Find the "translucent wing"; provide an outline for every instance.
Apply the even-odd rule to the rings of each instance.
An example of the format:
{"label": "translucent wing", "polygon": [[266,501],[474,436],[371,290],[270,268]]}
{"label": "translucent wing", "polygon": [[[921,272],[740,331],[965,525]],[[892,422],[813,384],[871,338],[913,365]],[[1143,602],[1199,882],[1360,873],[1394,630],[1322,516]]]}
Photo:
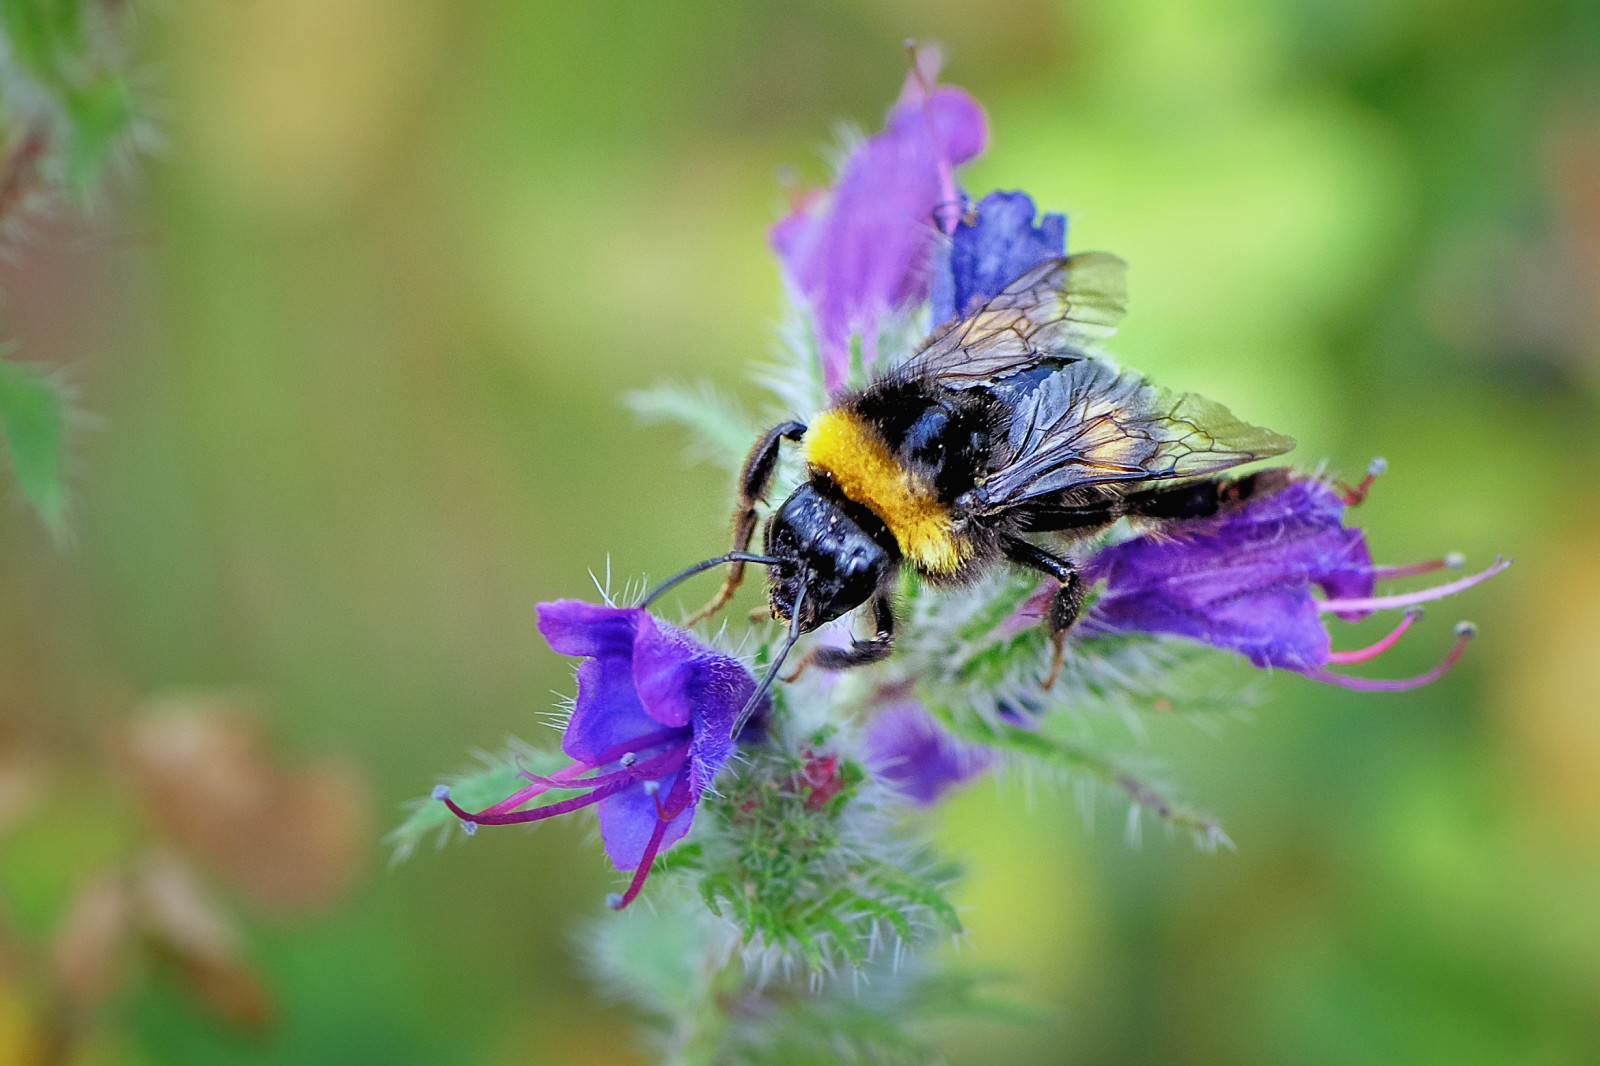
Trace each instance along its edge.
{"label": "translucent wing", "polygon": [[1099,343],[1113,334],[1126,309],[1126,262],[1108,253],[1086,253],[1042,262],[1027,271],[970,316],[946,323],[935,330],[921,350],[904,363],[897,373],[918,378],[930,378],[949,388],[966,388],[989,383],[1048,359],[1075,360],[1093,353]]}
{"label": "translucent wing", "polygon": [[1201,476],[1287,451],[1294,446],[1292,439],[1240,421],[1221,405],[1194,394],[1174,394],[1150,385],[1135,371],[1121,371],[1105,361],[1085,360],[1068,365],[1036,382],[1024,382],[1016,391],[1007,442],[1008,460],[973,491],[979,507],[994,508],[1090,484]]}

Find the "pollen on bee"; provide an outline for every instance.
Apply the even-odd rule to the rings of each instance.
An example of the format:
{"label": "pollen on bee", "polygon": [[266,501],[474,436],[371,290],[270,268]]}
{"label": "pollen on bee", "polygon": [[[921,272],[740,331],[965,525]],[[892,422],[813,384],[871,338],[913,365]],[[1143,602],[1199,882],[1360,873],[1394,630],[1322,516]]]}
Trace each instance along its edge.
{"label": "pollen on bee", "polygon": [[948,508],[939,501],[933,488],[897,461],[874,431],[848,410],[831,409],[814,418],[802,442],[804,457],[811,466],[827,472],[848,498],[871,509],[892,533],[902,553],[926,572],[953,573],[970,558],[971,546],[955,535]]}

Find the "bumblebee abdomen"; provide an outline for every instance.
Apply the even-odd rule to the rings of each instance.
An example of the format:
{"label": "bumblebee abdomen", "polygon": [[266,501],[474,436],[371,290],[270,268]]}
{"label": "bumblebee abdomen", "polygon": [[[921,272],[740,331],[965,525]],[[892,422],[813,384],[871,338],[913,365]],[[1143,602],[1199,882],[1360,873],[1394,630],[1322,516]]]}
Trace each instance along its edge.
{"label": "bumblebee abdomen", "polygon": [[950,574],[960,569],[972,556],[972,544],[955,532],[949,505],[943,501],[937,479],[898,458],[870,423],[847,407],[834,407],[814,417],[802,443],[804,457],[814,472],[825,474],[848,499],[872,510],[894,537],[903,555],[929,574]]}

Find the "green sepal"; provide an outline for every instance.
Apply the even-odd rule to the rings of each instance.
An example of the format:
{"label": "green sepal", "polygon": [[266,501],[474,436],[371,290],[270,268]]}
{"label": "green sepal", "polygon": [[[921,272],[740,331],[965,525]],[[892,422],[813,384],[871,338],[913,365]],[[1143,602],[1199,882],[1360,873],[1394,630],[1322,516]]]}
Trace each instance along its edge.
{"label": "green sepal", "polygon": [[30,366],[0,358],[0,426],[20,489],[46,526],[59,539],[65,535],[67,500],[60,474],[60,462],[66,406],[64,390],[46,374]]}

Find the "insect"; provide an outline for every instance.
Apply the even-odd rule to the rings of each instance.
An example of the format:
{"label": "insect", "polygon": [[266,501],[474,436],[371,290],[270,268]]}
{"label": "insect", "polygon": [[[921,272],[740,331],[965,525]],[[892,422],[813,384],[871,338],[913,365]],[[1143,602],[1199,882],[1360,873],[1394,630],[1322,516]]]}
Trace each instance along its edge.
{"label": "insect", "polygon": [[[763,694],[798,636],[866,605],[873,631],[844,647],[817,648],[803,661],[835,670],[875,663],[891,654],[895,624],[893,594],[897,573],[907,565],[936,588],[965,585],[1001,563],[1037,571],[1058,582],[1044,621],[1054,648],[1047,688],[1060,669],[1065,638],[1083,603],[1085,586],[1069,556],[1028,536],[1051,533],[1065,546],[1126,516],[1154,522],[1201,517],[1287,482],[1287,469],[1270,469],[1241,477],[1215,478],[1223,470],[1290,450],[1293,440],[1239,420],[1221,405],[1193,394],[1173,394],[1094,355],[1099,342],[1113,333],[1126,308],[1125,263],[1109,253],[1086,253],[1037,263],[972,313],[939,326],[916,354],[803,423],[793,420],[770,428],[757,442],[740,472],[733,551],[685,570],[651,592],[646,604],[691,574],[729,563],[724,586],[690,623],[720,610],[740,587],[747,563],[766,565],[771,614],[790,623],[788,639],[751,704]],[[748,550],[785,441],[797,443],[805,463],[806,480],[767,518],[762,555]]]}

